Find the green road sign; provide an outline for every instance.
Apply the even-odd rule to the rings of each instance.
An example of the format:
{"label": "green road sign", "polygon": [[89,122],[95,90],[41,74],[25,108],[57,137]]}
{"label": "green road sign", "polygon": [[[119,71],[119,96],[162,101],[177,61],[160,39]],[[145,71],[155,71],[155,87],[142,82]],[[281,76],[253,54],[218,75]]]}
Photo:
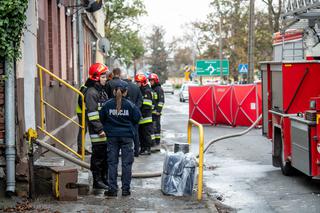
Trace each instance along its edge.
{"label": "green road sign", "polygon": [[[196,72],[198,76],[220,76],[220,60],[200,60],[196,61]],[[229,75],[229,61],[225,59],[222,60],[222,65],[223,75]]]}

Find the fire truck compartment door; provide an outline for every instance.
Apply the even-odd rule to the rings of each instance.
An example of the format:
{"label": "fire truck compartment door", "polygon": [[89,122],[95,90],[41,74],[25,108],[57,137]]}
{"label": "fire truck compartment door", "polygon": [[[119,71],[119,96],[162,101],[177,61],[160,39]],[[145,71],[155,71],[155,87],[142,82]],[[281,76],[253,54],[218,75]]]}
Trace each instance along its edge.
{"label": "fire truck compartment door", "polygon": [[271,79],[272,105],[272,109],[276,110],[277,111],[283,112],[283,81],[282,64],[272,64],[271,69]]}
{"label": "fire truck compartment door", "polygon": [[301,118],[291,118],[291,131],[292,153],[292,166],[304,173],[308,175],[311,175],[310,152],[310,129],[308,124],[309,122]]}

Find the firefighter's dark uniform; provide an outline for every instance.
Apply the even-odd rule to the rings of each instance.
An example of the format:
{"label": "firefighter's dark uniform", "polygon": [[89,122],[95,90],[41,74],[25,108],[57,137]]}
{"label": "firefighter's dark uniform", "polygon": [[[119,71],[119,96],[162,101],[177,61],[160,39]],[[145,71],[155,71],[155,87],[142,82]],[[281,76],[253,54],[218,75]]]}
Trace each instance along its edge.
{"label": "firefighter's dark uniform", "polygon": [[152,137],[153,133],[152,114],[152,110],[153,100],[152,98],[153,94],[151,89],[149,85],[145,85],[147,86],[141,86],[140,89],[142,94],[143,100],[143,102],[140,110],[142,115],[142,117],[140,121],[139,122],[139,138],[141,150],[140,151],[141,154],[151,154]]}
{"label": "firefighter's dark uniform", "polygon": [[86,110],[88,122],[88,128],[91,141],[92,145],[91,168],[92,173],[94,182],[93,185],[94,188],[100,188],[101,182],[108,186],[107,179],[107,167],[108,169],[107,160],[107,137],[100,137],[99,135],[103,130],[103,126],[100,120],[99,111],[104,103],[107,101],[108,97],[105,91],[101,85],[95,82],[94,86],[88,87],[85,96]]}
{"label": "firefighter's dark uniform", "polygon": [[[127,99],[131,101],[133,103],[140,109],[142,105],[143,100],[141,92],[139,87],[131,81],[126,79],[127,80],[123,80],[128,83],[128,92]],[[140,125],[136,124],[136,136],[134,139],[134,153],[137,158],[139,155],[140,144],[139,140],[139,136],[138,132],[139,126]]]}
{"label": "firefighter's dark uniform", "polygon": [[126,192],[130,194],[130,187],[132,171],[132,165],[134,160],[133,145],[133,139],[135,136],[135,125],[140,121],[141,115],[139,109],[130,101],[125,98],[122,98],[121,109],[118,113],[116,106],[116,98],[112,98],[107,101],[100,112],[100,117],[104,127],[106,133],[108,138],[108,155],[109,177],[109,189],[106,195],[116,196],[116,191],[118,190],[117,181],[117,173],[119,158],[119,152],[121,149],[121,157],[122,175],[121,179],[122,183],[122,193]]}
{"label": "firefighter's dark uniform", "polygon": [[154,132],[154,136],[156,145],[158,145],[160,143],[161,137],[161,122],[160,124],[161,118],[161,114],[164,104],[165,101],[164,94],[163,90],[160,84],[157,83],[152,86],[153,92],[153,98],[154,108],[152,114],[153,124]]}
{"label": "firefighter's dark uniform", "polygon": [[[78,97],[77,107],[76,105],[76,111],[79,123],[80,125],[82,122],[82,100],[80,94]],[[78,154],[81,154],[82,140],[82,129],[83,128],[79,127],[77,139],[77,144]],[[80,90],[81,93],[85,95],[86,89],[87,91],[87,87],[86,85],[82,85],[79,90]],[[85,121],[85,134],[87,131],[87,118]],[[88,117],[86,116],[85,116],[86,118]]]}

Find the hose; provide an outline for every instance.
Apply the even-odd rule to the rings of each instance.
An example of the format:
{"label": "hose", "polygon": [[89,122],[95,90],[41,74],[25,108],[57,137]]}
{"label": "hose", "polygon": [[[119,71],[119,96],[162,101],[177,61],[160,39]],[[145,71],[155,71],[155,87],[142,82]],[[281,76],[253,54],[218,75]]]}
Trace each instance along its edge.
{"label": "hose", "polygon": [[[60,156],[71,162],[89,170],[90,170],[90,164],[73,157],[66,153],[42,141],[38,140],[36,140],[36,144],[37,144]],[[204,153],[205,154],[214,143],[218,141],[230,138],[241,136],[248,133],[251,130],[256,126],[263,116],[261,114],[256,121],[248,128],[244,131],[237,133],[227,135],[216,138],[211,141],[205,146]],[[140,172],[132,173],[132,178],[147,178],[160,177],[162,173],[161,171],[159,172],[146,172],[144,173]],[[167,152],[167,147],[164,145],[162,145],[162,149],[163,147]],[[195,157],[199,158],[199,154]],[[118,176],[121,176],[121,173],[119,173]]]}
{"label": "hose", "polygon": [[[204,154],[208,151],[211,146],[218,141],[224,140],[229,138],[238,137],[246,134],[250,131],[258,124],[262,117],[262,115],[260,115],[257,119],[250,127],[245,130],[241,132],[231,134],[223,136],[221,136],[212,140],[205,146],[204,150]],[[197,159],[199,156],[200,155],[197,155]]]}

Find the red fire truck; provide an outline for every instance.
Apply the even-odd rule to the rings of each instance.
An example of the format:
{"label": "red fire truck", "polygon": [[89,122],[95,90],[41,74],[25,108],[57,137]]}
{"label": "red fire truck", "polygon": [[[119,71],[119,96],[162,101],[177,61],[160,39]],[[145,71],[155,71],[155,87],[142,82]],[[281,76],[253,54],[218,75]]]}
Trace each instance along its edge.
{"label": "red fire truck", "polygon": [[320,5],[320,1],[305,1],[289,0],[285,2],[285,13],[281,16],[285,20],[294,20],[289,27],[291,29],[274,35],[274,48],[273,61],[259,63],[262,74],[263,114],[263,133],[272,140],[272,157],[273,165],[281,168],[284,175],[290,175],[296,169],[311,177],[320,176],[320,56],[320,15],[319,11]]}

